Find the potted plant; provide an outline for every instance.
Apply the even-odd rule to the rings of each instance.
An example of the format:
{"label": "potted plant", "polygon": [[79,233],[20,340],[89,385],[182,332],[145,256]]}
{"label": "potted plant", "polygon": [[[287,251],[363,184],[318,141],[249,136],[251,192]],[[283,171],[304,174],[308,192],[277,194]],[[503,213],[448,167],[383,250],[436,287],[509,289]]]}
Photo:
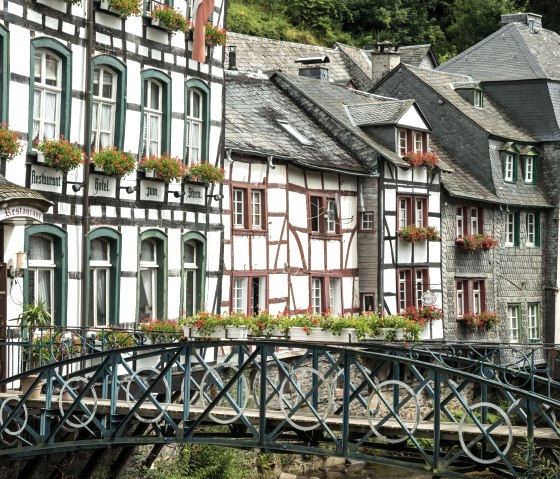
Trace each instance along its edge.
{"label": "potted plant", "polygon": [[477,233],[470,235],[465,235],[461,238],[457,238],[455,241],[457,246],[459,250],[472,252],[477,251],[488,251],[496,248],[499,244],[499,240],[491,236]]}
{"label": "potted plant", "polygon": [[157,4],[153,9],[151,13],[152,25],[160,26],[170,31],[174,32],[178,31],[187,32],[191,27],[189,20],[179,11],[168,5],[163,5]]}
{"label": "potted plant", "polygon": [[437,229],[431,226],[421,227],[412,224],[398,230],[397,235],[400,239],[410,242],[425,241],[423,240],[434,241],[440,241],[441,238]]}
{"label": "potted plant", "polygon": [[[221,315],[204,311],[201,311],[193,315],[179,319],[179,323],[184,329],[185,337],[190,336],[194,338],[224,338],[226,334],[225,328],[226,324],[222,319]],[[187,327],[191,331],[187,333]]]}
{"label": "potted plant", "polygon": [[188,166],[187,173],[187,177],[192,180],[203,183],[220,183],[224,181],[224,169],[214,166],[207,162],[202,162],[198,163],[194,163]]}
{"label": "potted plant", "polygon": [[400,312],[401,316],[421,326],[431,323],[438,320],[441,320],[443,316],[441,309],[435,306],[411,306]]}
{"label": "potted plant", "polygon": [[102,0],[100,5],[101,9],[111,11],[119,15],[122,19],[132,15],[137,16],[142,13],[142,4],[141,0]]}
{"label": "potted plant", "polygon": [[62,137],[57,140],[47,140],[36,143],[36,147],[42,155],[45,166],[51,167],[65,173],[74,169],[83,163],[83,153],[76,145],[71,143]]}
{"label": "potted plant", "polygon": [[120,177],[127,175],[135,169],[136,165],[136,161],[134,157],[131,153],[125,153],[120,151],[115,147],[107,147],[97,152],[93,152],[91,160],[96,170],[104,172],[106,175]]}
{"label": "potted plant", "polygon": [[227,32],[226,29],[216,26],[209,22],[205,26],[205,39],[207,44],[212,47],[220,45],[225,45],[226,41],[226,36]]}
{"label": "potted plant", "polygon": [[17,132],[10,130],[7,124],[0,124],[0,157],[7,159],[11,159],[15,156],[20,153],[21,149],[21,144],[19,140],[19,135]]}
{"label": "potted plant", "polygon": [[272,315],[267,311],[263,310],[256,316],[252,317],[248,320],[250,332],[253,336],[278,337],[287,337],[286,319],[288,317],[284,314]]}
{"label": "potted plant", "polygon": [[492,312],[482,312],[478,313],[467,313],[463,315],[462,319],[467,327],[472,331],[477,332],[487,331],[490,330],[500,323],[496,313]]}
{"label": "potted plant", "polygon": [[157,156],[153,155],[142,159],[139,165],[140,169],[152,173],[166,182],[170,182],[172,180],[180,180],[186,175],[186,169],[183,163],[178,158],[167,155]]}
{"label": "potted plant", "polygon": [[37,328],[47,327],[51,326],[52,320],[52,316],[48,309],[45,300],[41,300],[24,305],[22,311],[16,319],[23,331],[27,331],[27,333],[31,333],[31,331]]}
{"label": "potted plant", "polygon": [[179,326],[176,320],[171,320],[165,319],[161,320],[148,318],[139,323],[138,328],[139,330],[144,332],[152,344],[171,342],[178,337],[179,330]]}
{"label": "potted plant", "polygon": [[436,153],[430,152],[414,152],[410,151],[403,155],[403,159],[412,167],[418,167],[423,166],[429,169],[435,168],[439,162],[439,158]]}

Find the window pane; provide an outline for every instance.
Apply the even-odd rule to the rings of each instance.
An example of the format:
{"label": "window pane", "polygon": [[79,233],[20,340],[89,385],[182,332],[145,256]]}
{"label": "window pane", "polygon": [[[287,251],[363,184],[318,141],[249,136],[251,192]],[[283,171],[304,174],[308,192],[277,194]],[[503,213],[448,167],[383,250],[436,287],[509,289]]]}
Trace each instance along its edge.
{"label": "window pane", "polygon": [[154,110],[160,110],[160,87],[157,83],[152,81],[151,83],[150,81],[150,102],[149,107]]}
{"label": "window pane", "polygon": [[94,71],[93,80],[93,95],[95,96],[99,96],[100,87],[99,86],[100,69],[95,67]]}
{"label": "window pane", "polygon": [[47,269],[41,269],[37,271],[37,283],[35,286],[35,294],[34,299],[36,302],[43,301],[49,310],[51,310],[52,284],[52,271]]}
{"label": "window pane", "polygon": [[192,270],[187,270],[185,273],[185,299],[184,308],[187,314],[191,314],[196,312],[197,306],[195,301],[196,293],[196,272]]}
{"label": "window pane", "polygon": [[52,260],[51,241],[44,237],[38,236],[31,236],[29,239],[29,260]]}
{"label": "window pane", "polygon": [[99,239],[95,239],[91,241],[91,261],[109,261],[108,248],[108,244],[106,241]]}
{"label": "window pane", "polygon": [[46,71],[45,84],[53,86],[58,86],[58,65],[59,61],[57,57],[46,53],[46,59],[45,63]]}
{"label": "window pane", "polygon": [[113,97],[113,75],[108,72],[109,71],[104,71],[103,76],[103,85],[102,96],[105,98],[112,99]]}
{"label": "window pane", "polygon": [[112,130],[111,129],[111,123],[112,113],[113,109],[111,105],[104,104],[102,105],[101,114],[101,119],[100,126],[101,130],[106,131]]}
{"label": "window pane", "polygon": [[196,261],[196,255],[195,257],[196,252],[195,248],[193,244],[186,242],[184,248],[184,263],[190,264],[194,264]]}
{"label": "window pane", "polygon": [[155,244],[150,241],[146,240],[141,243],[141,261],[146,262],[155,262],[156,258],[155,257]]}
{"label": "window pane", "polygon": [[195,91],[192,92],[191,107],[191,116],[195,118],[201,118],[201,97],[199,93]]}
{"label": "window pane", "polygon": [[107,325],[107,271],[108,270],[102,269],[96,271],[97,275],[96,286],[97,291],[96,292],[96,325]]}
{"label": "window pane", "polygon": [[34,78],[35,82],[37,82],[41,83],[42,73],[42,53],[40,52],[36,52],[34,56]]}
{"label": "window pane", "polygon": [[155,288],[155,275],[151,269],[145,269],[140,272],[141,281],[140,284],[139,313],[138,319],[141,320],[147,318],[152,318],[157,316],[153,308],[154,307],[153,296]]}

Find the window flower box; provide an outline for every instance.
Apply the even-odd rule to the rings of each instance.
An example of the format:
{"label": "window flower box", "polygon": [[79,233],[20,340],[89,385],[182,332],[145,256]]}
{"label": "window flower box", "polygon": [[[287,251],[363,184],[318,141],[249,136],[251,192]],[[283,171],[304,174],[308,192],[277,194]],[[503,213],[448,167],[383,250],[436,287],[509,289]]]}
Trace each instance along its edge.
{"label": "window flower box", "polygon": [[207,162],[201,162],[199,163],[193,163],[187,167],[187,179],[191,181],[203,183],[222,183],[224,180],[224,176],[225,172],[223,168],[216,167]]}
{"label": "window flower box", "polygon": [[431,226],[421,227],[412,224],[400,229],[397,233],[397,236],[401,239],[410,242],[425,241],[423,240],[434,241],[440,241],[441,238],[437,229]]}
{"label": "window flower box", "polygon": [[45,166],[54,168],[64,173],[72,170],[83,164],[83,152],[74,144],[72,144],[62,137],[58,140],[46,140],[36,144],[36,148],[43,153]]}
{"label": "window flower box", "polygon": [[151,13],[152,25],[161,27],[172,32],[180,31],[185,32],[189,31],[191,27],[190,21],[179,11],[168,5],[156,4],[153,8]]}
{"label": "window flower box", "polygon": [[179,336],[180,330],[176,320],[172,320],[162,319],[163,320],[149,318],[139,322],[138,329],[144,333],[151,344],[156,344],[172,342]]}
{"label": "window flower box", "polygon": [[426,153],[418,152],[414,152],[410,151],[405,154],[402,158],[412,167],[420,167],[422,166],[431,169],[435,167],[440,162],[439,158],[436,153],[430,152],[424,152]]}
{"label": "window flower box", "polygon": [[125,153],[120,151],[115,147],[107,147],[97,152],[93,152],[91,161],[94,165],[94,169],[103,173],[108,176],[122,177],[134,171],[136,165],[136,161],[134,157],[131,153]]}
{"label": "window flower box", "polygon": [[226,36],[227,32],[226,29],[214,25],[208,22],[205,26],[205,40],[207,45],[212,47],[221,45],[225,45],[226,41]]}
{"label": "window flower box", "polygon": [[134,15],[135,16],[139,16],[142,12],[142,5],[141,0],[102,0],[100,3],[100,9],[108,11],[114,13],[122,18]]}
{"label": "window flower box", "polygon": [[415,306],[411,306],[400,312],[400,315],[405,318],[409,320],[422,326],[433,322],[442,319],[443,315],[441,309],[435,306],[423,306],[419,307]]}
{"label": "window flower box", "polygon": [[472,252],[477,251],[488,251],[496,248],[499,244],[499,240],[494,237],[476,233],[478,234],[465,235],[461,238],[457,238],[455,242],[459,250]]}
{"label": "window flower box", "polygon": [[17,132],[10,130],[7,124],[0,124],[0,157],[6,159],[10,160],[11,159],[21,152],[22,147],[19,139],[19,135]]}
{"label": "window flower box", "polygon": [[152,156],[142,159],[139,165],[139,168],[146,172],[146,178],[150,174],[149,172],[155,176],[158,176],[164,181],[168,183],[173,180],[181,180],[185,175],[187,170],[183,163],[178,158],[168,155],[156,156]]}
{"label": "window flower box", "polygon": [[500,321],[497,316],[497,313],[489,312],[482,312],[480,313],[467,313],[462,316],[463,317],[458,319],[463,322],[471,331],[476,332],[481,332],[488,331],[492,329],[501,322]]}

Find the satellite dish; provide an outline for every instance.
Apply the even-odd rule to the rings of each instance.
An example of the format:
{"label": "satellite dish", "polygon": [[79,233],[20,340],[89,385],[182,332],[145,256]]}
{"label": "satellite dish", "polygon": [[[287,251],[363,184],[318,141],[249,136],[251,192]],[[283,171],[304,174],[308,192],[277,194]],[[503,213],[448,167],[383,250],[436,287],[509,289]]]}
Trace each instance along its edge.
{"label": "satellite dish", "polygon": [[335,193],[335,220],[339,220],[341,218],[341,214],[340,199],[338,193]]}
{"label": "satellite dish", "polygon": [[426,306],[430,306],[434,305],[437,299],[437,295],[429,290],[427,290],[422,294],[421,299],[422,303]]}

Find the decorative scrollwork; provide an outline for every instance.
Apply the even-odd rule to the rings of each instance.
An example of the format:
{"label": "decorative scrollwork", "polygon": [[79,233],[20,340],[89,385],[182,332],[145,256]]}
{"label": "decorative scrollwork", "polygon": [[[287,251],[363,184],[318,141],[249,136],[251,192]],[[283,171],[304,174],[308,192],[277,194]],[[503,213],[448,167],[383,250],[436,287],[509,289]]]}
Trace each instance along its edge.
{"label": "decorative scrollwork", "polygon": [[[130,408],[133,408],[149,387],[152,386],[154,379],[158,379],[161,373],[157,368],[147,367],[136,370],[133,375],[128,377],[125,381],[126,385],[126,393],[127,403]],[[157,397],[158,393],[154,392],[147,399],[147,404],[152,404],[161,409],[159,413],[154,417],[147,418],[135,411],[134,416],[140,421],[146,423],[154,423],[160,420],[168,409],[171,402],[171,391],[167,379],[163,376],[161,380],[165,395],[165,402],[159,401]]]}
{"label": "decorative scrollwork", "polygon": [[[20,426],[18,430],[10,430],[7,425],[3,431],[4,432],[9,435],[14,436],[18,436],[24,431],[28,421],[28,413],[27,408],[25,402],[20,406],[23,411],[23,418],[17,416],[12,418],[11,422],[16,424],[20,421]],[[5,398],[0,406],[0,425],[4,425],[5,408],[8,416],[11,414],[8,403],[12,401],[17,402],[19,406],[21,398],[17,396],[10,396]]]}
{"label": "decorative scrollwork", "polygon": [[[80,401],[77,409],[83,411],[86,420],[81,420],[75,412],[70,417],[66,419],[66,425],[76,428],[82,428],[89,424],[94,418],[97,411],[97,394],[93,386],[89,386],[89,392],[90,396],[87,396],[93,403],[91,411],[84,401]],[[64,402],[71,402],[75,401],[73,395],[78,396],[81,391],[78,387],[72,387],[72,384],[79,384],[81,383],[87,385],[89,381],[85,377],[77,376],[66,381],[61,388],[58,400],[60,414],[64,416],[65,413]]]}

